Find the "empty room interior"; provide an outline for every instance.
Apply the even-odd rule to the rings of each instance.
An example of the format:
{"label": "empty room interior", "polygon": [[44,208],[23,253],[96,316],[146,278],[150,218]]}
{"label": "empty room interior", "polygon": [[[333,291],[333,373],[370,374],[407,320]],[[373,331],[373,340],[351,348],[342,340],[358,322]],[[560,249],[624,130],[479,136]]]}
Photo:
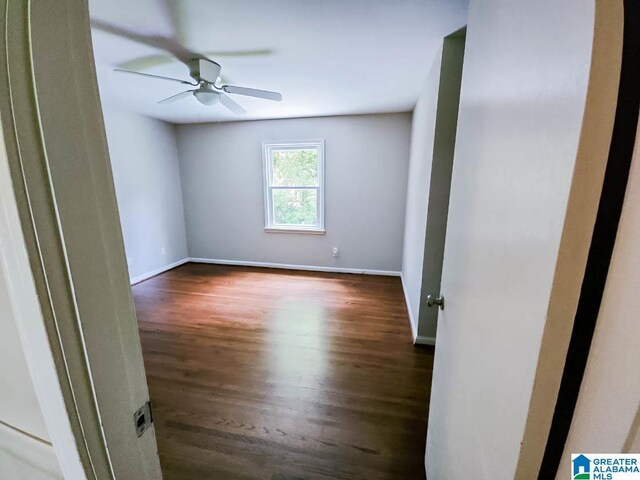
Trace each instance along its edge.
{"label": "empty room interior", "polygon": [[456,0],[338,1],[62,0],[62,4],[3,0],[5,39],[12,39],[0,66],[3,143],[0,161],[0,393],[0,479],[406,480],[519,479],[589,478],[593,452],[630,456],[640,453],[640,386],[637,371],[640,204],[640,163],[638,136],[640,7],[632,1],[500,2]]}
{"label": "empty room interior", "polygon": [[[143,16],[99,1],[90,4],[95,57],[106,132],[164,477],[205,474],[222,478],[258,478],[266,469],[275,478],[304,478],[314,475],[342,478],[417,478],[423,469],[435,329],[435,319],[426,317],[420,326],[424,250],[430,174],[420,164],[428,154],[428,146],[412,144],[412,124],[434,114],[428,110],[411,114],[418,98],[435,95],[440,76],[459,93],[464,37],[465,8],[459,2],[439,7],[437,22],[428,6],[418,2],[345,4],[339,18],[323,2],[256,6],[253,12],[240,6],[201,12],[196,3],[150,2]],[[457,109],[456,92],[450,92],[446,108]],[[269,91],[241,92],[235,85]],[[458,32],[443,49],[444,36]],[[183,84],[145,74],[180,79]]]}

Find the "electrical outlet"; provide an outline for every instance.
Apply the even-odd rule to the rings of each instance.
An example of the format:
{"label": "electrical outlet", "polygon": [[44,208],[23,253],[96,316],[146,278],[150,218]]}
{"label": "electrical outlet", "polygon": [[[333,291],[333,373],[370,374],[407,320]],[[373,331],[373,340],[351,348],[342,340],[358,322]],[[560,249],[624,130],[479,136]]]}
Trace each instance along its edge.
{"label": "electrical outlet", "polygon": [[163,255],[166,255],[166,252],[164,247],[163,247],[160,249],[161,255],[165,256]]}
{"label": "electrical outlet", "polygon": [[332,252],[332,256],[334,257],[338,257],[339,253],[339,251],[337,247],[333,247]]}

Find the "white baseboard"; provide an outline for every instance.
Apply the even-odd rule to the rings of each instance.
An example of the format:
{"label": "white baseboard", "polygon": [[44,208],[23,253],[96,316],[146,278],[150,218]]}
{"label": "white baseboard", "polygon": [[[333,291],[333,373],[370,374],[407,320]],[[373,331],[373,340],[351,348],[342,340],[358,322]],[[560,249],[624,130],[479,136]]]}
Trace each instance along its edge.
{"label": "white baseboard", "polygon": [[409,321],[411,330],[412,338],[414,344],[417,343],[418,334],[417,333],[417,323],[416,323],[411,310],[410,305],[409,299],[405,282],[403,275],[401,274],[400,276],[404,295],[406,307],[408,314]]}
{"label": "white baseboard", "polygon": [[424,345],[428,345],[435,346],[435,337],[422,336],[418,335],[415,340],[413,344]]}
{"label": "white baseboard", "polygon": [[131,285],[134,285],[155,276],[182,265],[189,262],[191,260],[188,258],[184,258],[182,259],[154,270],[138,276],[130,278]]}
{"label": "white baseboard", "polygon": [[418,325],[413,317],[413,313],[411,311],[411,307],[409,303],[409,297],[407,294],[407,286],[404,282],[404,276],[400,271],[400,280],[402,283],[402,291],[404,294],[404,302],[407,306],[407,313],[409,316],[409,325],[411,328],[411,338],[415,344],[418,337]]}
{"label": "white baseboard", "polygon": [[418,335],[417,328],[417,319],[415,319],[410,308],[410,304],[406,286],[404,278],[402,274],[400,276],[405,299],[406,306],[408,314],[411,331],[413,342],[416,345],[428,345],[435,346],[435,337],[431,337]]}
{"label": "white baseboard", "polygon": [[233,260],[220,259],[198,258],[191,258],[187,260],[194,263],[243,266],[282,269],[327,272],[371,275],[390,276],[401,276],[401,272],[393,271],[365,269],[344,268],[336,267],[314,266],[275,263]]}

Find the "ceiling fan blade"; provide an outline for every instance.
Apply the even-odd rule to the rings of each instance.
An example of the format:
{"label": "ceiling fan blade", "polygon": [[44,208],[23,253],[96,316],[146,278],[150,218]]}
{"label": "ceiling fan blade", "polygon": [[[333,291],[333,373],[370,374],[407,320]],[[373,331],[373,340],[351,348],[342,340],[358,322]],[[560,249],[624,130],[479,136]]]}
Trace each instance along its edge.
{"label": "ceiling fan blade", "polygon": [[249,88],[229,85],[225,85],[221,88],[228,93],[242,95],[266,99],[276,101],[281,101],[283,96],[279,93],[270,91]]}
{"label": "ceiling fan blade", "polygon": [[118,25],[107,22],[95,18],[91,20],[91,26],[101,31],[157,49],[165,51],[171,54],[184,63],[190,59],[195,58],[202,57],[196,52],[191,51],[181,44],[174,38],[157,34],[146,34],[125,28]]}
{"label": "ceiling fan blade", "polygon": [[[152,55],[131,60],[117,65],[117,71],[121,71],[132,72],[136,70],[145,70],[152,69],[156,67],[176,62],[176,58],[170,55]],[[225,83],[231,80],[223,74],[219,74],[220,80],[215,83]]]}
{"label": "ceiling fan blade", "polygon": [[[131,71],[152,69],[161,66],[170,64],[176,61],[176,57],[168,54],[158,54],[141,57],[126,61],[117,65],[118,69]],[[205,52],[203,56],[206,58],[227,57],[249,57],[270,55],[273,50],[266,50],[242,51],[219,51]],[[221,76],[223,84],[229,80]]]}
{"label": "ceiling fan blade", "polygon": [[191,95],[196,90],[187,90],[166,98],[158,102],[159,104],[172,103]]}
{"label": "ceiling fan blade", "polygon": [[161,79],[180,83],[193,86],[197,86],[197,84],[185,80],[177,79],[169,77],[162,76],[149,74],[145,73],[132,71],[118,68],[114,69],[115,72],[124,73],[143,76],[157,79]]}
{"label": "ceiling fan blade", "polygon": [[204,52],[205,56],[210,58],[223,57],[248,57],[267,56],[273,54],[274,51],[271,49],[258,49],[254,50],[240,50],[210,51]]}
{"label": "ceiling fan blade", "polygon": [[170,64],[177,60],[174,56],[167,54],[159,54],[157,55],[151,55],[134,59],[119,64],[116,66],[120,69],[131,71],[152,69],[159,66]]}
{"label": "ceiling fan blade", "polygon": [[228,109],[233,113],[240,115],[247,113],[245,109],[232,99],[228,96],[222,93],[219,94],[220,103]]}

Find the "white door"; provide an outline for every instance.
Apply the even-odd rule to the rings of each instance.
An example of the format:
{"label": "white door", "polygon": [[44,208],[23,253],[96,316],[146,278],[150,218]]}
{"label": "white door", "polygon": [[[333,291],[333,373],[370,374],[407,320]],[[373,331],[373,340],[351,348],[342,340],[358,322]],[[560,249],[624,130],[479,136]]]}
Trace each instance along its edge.
{"label": "white door", "polygon": [[[584,142],[595,141],[598,135],[581,135],[590,74],[595,15],[595,2],[577,1],[471,1],[469,15],[441,289],[446,308],[439,313],[426,456],[428,480],[471,478],[513,479],[522,459],[528,416],[541,413],[529,410],[550,306],[560,253],[569,236],[568,224],[578,224],[573,247],[565,250],[583,261],[588,247],[583,238],[596,214],[590,189],[572,190],[583,184],[579,174],[601,179],[604,156],[588,157],[602,151],[602,145],[585,150],[586,161],[593,161],[590,169],[575,168]],[[587,200],[576,211],[583,216],[581,223],[566,215],[577,193],[584,193]],[[600,115],[605,138],[616,96],[600,93],[599,100],[611,100],[606,115]],[[571,308],[577,297],[571,296],[563,305]],[[536,478],[531,474],[517,478]]]}

